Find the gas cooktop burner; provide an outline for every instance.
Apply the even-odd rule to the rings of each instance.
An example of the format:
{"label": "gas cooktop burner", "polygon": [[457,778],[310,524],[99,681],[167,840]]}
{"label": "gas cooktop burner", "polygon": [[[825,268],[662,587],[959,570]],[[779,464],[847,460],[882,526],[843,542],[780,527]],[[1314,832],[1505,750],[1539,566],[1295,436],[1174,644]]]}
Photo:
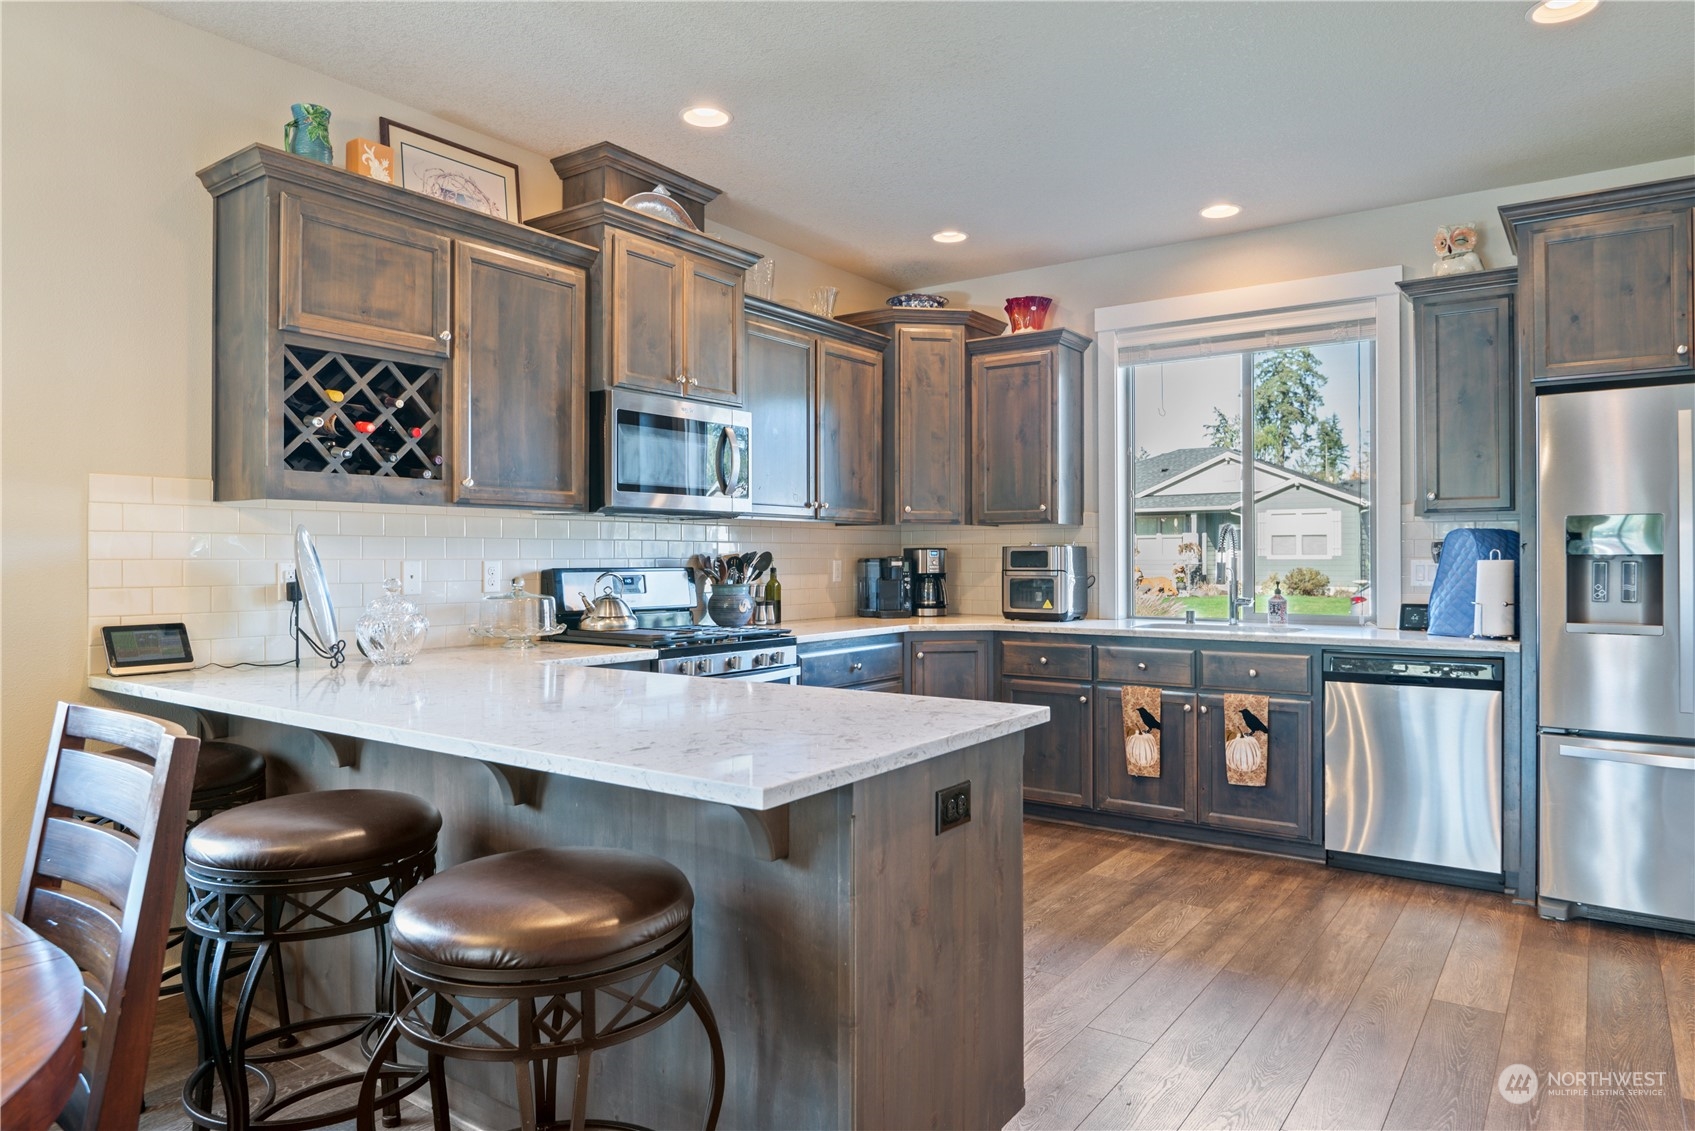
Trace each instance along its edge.
{"label": "gas cooktop burner", "polygon": [[686,626],[622,631],[593,631],[571,628],[547,639],[553,642],[670,649],[692,649],[735,644],[792,640],[792,632],[781,628],[759,627],[726,628],[709,626]]}

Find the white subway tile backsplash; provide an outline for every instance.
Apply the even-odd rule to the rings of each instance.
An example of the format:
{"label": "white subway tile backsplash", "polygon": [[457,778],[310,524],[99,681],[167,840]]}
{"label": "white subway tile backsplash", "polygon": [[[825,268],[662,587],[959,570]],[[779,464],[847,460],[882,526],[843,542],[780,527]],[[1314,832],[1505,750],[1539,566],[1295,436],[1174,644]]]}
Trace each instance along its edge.
{"label": "white subway tile backsplash", "polygon": [[124,529],[123,522],[124,504],[95,501],[91,500],[88,509],[89,531],[118,531]]}
{"label": "white subway tile backsplash", "polygon": [[120,503],[152,503],[153,480],[149,477],[93,473],[89,477],[89,501]]}
{"label": "white subway tile backsplash", "polygon": [[152,556],[153,537],[145,532],[112,532],[91,530],[89,536],[89,556],[91,560],[102,559],[132,559]]}
{"label": "white subway tile backsplash", "polygon": [[151,613],[153,590],[142,588],[116,587],[107,589],[90,589],[88,611],[91,617],[114,617]]}
{"label": "white subway tile backsplash", "polygon": [[156,503],[210,503],[213,498],[212,481],[203,479],[159,477],[153,477],[152,482],[152,501]]}
{"label": "white subway tile backsplash", "polygon": [[154,587],[181,586],[184,582],[184,566],[182,560],[154,559],[148,558],[123,562],[122,585],[130,587]]}
{"label": "white subway tile backsplash", "polygon": [[90,558],[89,564],[89,589],[121,587],[123,583],[123,562],[118,560],[99,560]]}
{"label": "white subway tile backsplash", "polygon": [[132,503],[123,505],[124,530],[158,532],[183,530],[183,507],[179,505],[165,505]]}

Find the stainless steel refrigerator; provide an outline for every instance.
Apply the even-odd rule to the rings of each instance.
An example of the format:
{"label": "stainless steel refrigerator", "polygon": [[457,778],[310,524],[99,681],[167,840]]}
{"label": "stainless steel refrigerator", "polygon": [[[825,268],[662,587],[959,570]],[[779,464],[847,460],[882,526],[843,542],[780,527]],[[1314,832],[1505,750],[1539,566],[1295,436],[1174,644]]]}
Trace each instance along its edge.
{"label": "stainless steel refrigerator", "polygon": [[1695,385],[1684,383],[1544,394],[1538,397],[1540,678],[1538,711],[1540,759],[1539,897],[1544,914],[1695,924]]}

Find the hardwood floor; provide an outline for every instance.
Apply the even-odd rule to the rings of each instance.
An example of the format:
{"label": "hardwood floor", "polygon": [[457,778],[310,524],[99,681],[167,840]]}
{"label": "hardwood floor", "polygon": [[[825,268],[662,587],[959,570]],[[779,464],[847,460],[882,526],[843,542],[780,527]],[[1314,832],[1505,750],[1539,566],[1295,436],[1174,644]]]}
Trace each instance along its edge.
{"label": "hardwood floor", "polygon": [[[1051,823],[1026,821],[1025,1107],[1008,1127],[1045,1128],[1575,1128],[1695,1131],[1695,939],[1588,922],[1552,923],[1496,895]],[[194,1048],[178,998],[163,1003],[150,1070],[145,1130],[186,1127],[176,1100]],[[1544,1087],[1529,1104],[1511,1105],[1495,1088],[1501,1070],[1518,1062],[1537,1071],[1664,1073],[1661,1095],[1583,1094]],[[427,1116],[409,1106],[405,1126],[427,1126]]]}
{"label": "hardwood floor", "polygon": [[[1026,1107],[1009,1128],[1580,1128],[1695,1129],[1695,939],[1596,923],[1551,923],[1497,895],[1051,823],[1026,821]],[[1525,1105],[1509,1104],[1495,1086],[1503,1068],[1528,1064],[1545,1084],[1547,1071],[1662,1073],[1644,1089],[1547,1089]]]}

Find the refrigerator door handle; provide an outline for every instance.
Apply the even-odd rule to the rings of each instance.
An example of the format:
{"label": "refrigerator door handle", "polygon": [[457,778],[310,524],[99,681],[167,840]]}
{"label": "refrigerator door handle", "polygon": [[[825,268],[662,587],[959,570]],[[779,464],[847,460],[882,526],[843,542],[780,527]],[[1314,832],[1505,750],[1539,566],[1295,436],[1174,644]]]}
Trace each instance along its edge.
{"label": "refrigerator door handle", "polygon": [[1584,745],[1559,744],[1558,749],[1561,756],[1599,761],[1621,762],[1667,769],[1695,772],[1695,754],[1681,755],[1656,752],[1665,749],[1633,744],[1592,742]]}
{"label": "refrigerator door handle", "polygon": [[1679,640],[1681,677],[1679,693],[1679,710],[1695,714],[1695,410],[1681,408],[1678,412],[1678,473],[1677,484],[1679,578]]}

